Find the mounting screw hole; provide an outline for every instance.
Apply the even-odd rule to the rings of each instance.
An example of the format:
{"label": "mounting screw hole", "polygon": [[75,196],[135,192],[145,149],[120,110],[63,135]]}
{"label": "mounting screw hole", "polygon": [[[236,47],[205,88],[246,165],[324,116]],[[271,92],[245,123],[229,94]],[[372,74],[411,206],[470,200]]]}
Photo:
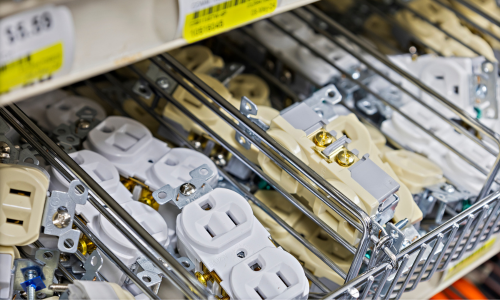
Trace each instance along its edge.
{"label": "mounting screw hole", "polygon": [[43,254],[43,258],[46,260],[51,260],[53,257],[53,253],[49,251],[48,251]]}

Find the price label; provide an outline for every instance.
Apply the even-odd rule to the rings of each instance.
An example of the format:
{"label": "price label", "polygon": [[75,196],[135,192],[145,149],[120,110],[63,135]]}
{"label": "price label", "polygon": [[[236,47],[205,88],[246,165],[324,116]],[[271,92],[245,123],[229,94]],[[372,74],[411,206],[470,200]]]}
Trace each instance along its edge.
{"label": "price label", "polygon": [[278,0],[241,0],[219,1],[210,0],[190,1],[179,0],[181,15],[185,18],[180,22],[184,21],[183,32],[183,37],[190,43],[221,33],[236,27],[242,24],[261,17],[271,13],[278,7]]}
{"label": "price label", "polygon": [[48,5],[8,17],[0,20],[0,94],[21,86],[28,85],[39,81],[46,80],[63,75],[69,72],[72,64],[74,53],[74,29],[70,11],[65,6],[58,6]]}

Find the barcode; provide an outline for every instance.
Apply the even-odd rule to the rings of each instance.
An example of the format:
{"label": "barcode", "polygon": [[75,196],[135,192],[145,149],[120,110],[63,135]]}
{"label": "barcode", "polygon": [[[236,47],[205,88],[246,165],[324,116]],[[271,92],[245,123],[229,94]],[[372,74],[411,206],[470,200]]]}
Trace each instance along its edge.
{"label": "barcode", "polygon": [[219,4],[214,6],[209,7],[205,9],[198,11],[194,13],[194,19],[215,13],[221,11],[219,10],[223,10],[243,4],[247,2],[247,0],[231,0]]}

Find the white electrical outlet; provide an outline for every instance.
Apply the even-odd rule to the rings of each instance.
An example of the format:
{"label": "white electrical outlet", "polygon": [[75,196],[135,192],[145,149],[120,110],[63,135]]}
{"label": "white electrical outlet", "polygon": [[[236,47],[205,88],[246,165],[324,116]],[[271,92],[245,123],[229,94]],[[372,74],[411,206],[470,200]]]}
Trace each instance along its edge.
{"label": "white electrical outlet", "polygon": [[62,124],[72,124],[78,121],[79,117],[75,114],[80,110],[85,107],[89,107],[95,110],[97,114],[95,117],[97,120],[101,120],[105,119],[107,115],[104,109],[101,105],[94,101],[90,99],[84,97],[76,96],[70,96],[65,98],[50,106],[46,111],[46,118],[51,129],[56,127]]}
{"label": "white electrical outlet", "polygon": [[68,285],[69,291],[69,300],[79,300],[83,299],[92,300],[104,299],[117,300],[136,300],[131,293],[123,289],[118,285],[114,283],[97,281],[83,280],[75,280],[73,283]]}
{"label": "white electrical outlet", "polygon": [[46,112],[52,105],[65,98],[68,97],[68,93],[62,90],[55,90],[53,91],[49,92],[22,101],[17,104],[23,111],[26,114],[33,120],[34,120],[39,127],[46,130],[51,130]]}
{"label": "white electrical outlet", "polygon": [[[168,184],[175,186],[187,176],[191,170],[204,164],[208,164],[216,174],[217,169],[214,163],[207,157],[193,150],[185,149],[172,149],[165,143],[153,137],[150,131],[142,124],[132,119],[115,116],[110,116],[89,132],[88,139],[84,144],[85,148],[95,151],[109,160],[118,170],[123,177],[134,177],[149,186],[152,191]],[[210,183],[213,187],[217,184],[217,176]]]}
{"label": "white electrical outlet", "polygon": [[231,289],[236,299],[307,299],[309,289],[309,285],[304,275],[303,270],[299,262],[291,255],[287,253],[284,255],[283,250],[277,248],[267,247],[236,265],[231,271],[230,280]]}
{"label": "white electrical outlet", "polygon": [[[132,201],[132,195],[120,181],[120,177],[118,172],[114,165],[101,155],[89,150],[82,150],[76,152],[70,153],[69,156],[88,174],[109,194],[117,201],[121,204]],[[69,188],[69,184],[60,173],[52,168],[51,171],[52,178],[50,188],[50,190],[65,191]]]}
{"label": "white electrical outlet", "polygon": [[[177,218],[178,249],[180,254],[191,259],[195,265],[195,272],[212,278],[210,286],[212,293],[221,296],[225,293],[234,299],[259,299],[255,291],[261,288],[261,293],[269,299],[278,298],[289,298],[306,299],[308,292],[308,284],[300,264],[288,253],[275,247],[269,238],[269,234],[253,215],[250,205],[242,196],[231,190],[218,188],[185,206]],[[241,277],[240,266],[248,268],[253,272],[251,281],[253,293],[248,291],[249,278],[245,276]],[[281,275],[283,282],[277,282]],[[253,265],[260,263],[259,269]],[[266,283],[267,278],[273,281]]]}
{"label": "white electrical outlet", "polygon": [[[88,220],[87,225],[91,230],[123,263],[129,267],[138,259],[141,254],[137,248],[122,234],[101,214],[97,214],[90,219],[86,216]],[[135,201],[130,201],[121,206],[159,242],[159,243],[165,247],[169,246],[168,226],[160,214],[148,205]],[[109,281],[122,285],[127,276],[121,271],[103,254],[103,265],[100,271],[103,276]],[[91,205],[89,202],[85,206]]]}
{"label": "white electrical outlet", "polygon": [[70,95],[61,90],[57,90],[27,100],[20,103],[19,106],[31,119],[35,121],[40,128],[50,131],[62,124],[66,124],[69,125],[75,123],[80,118],[75,114],[84,107],[89,107],[93,109],[97,112],[96,119],[103,120],[107,116],[103,107],[96,102],[88,98],[78,96]]}
{"label": "white electrical outlet", "polygon": [[[275,54],[279,54],[278,56],[291,68],[302,73],[315,83],[322,86],[326,84],[335,77],[339,75],[338,71],[323,60],[312,53],[306,48],[299,45],[299,43],[266,20],[255,23],[252,27],[256,37],[269,49]],[[301,38],[308,36],[315,36],[314,32],[303,23],[291,14],[282,14],[272,19],[289,30],[293,31]],[[324,44],[327,41],[316,41],[320,49],[325,49]]]}

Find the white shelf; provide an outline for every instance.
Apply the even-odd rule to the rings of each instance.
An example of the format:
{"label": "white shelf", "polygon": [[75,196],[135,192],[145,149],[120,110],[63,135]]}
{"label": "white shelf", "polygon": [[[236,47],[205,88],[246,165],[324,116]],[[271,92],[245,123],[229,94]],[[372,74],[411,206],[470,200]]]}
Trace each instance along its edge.
{"label": "white shelf", "polygon": [[[177,33],[178,13],[177,0],[87,0],[83,1],[61,0],[27,0],[17,3],[11,0],[0,1],[0,18],[5,16],[42,5],[50,3],[66,5],[71,11],[74,23],[76,40],[74,61],[70,73],[64,76],[30,86],[13,90],[0,96],[0,106],[15,102],[89,78],[182,46],[188,43]],[[315,0],[282,0],[282,4],[269,16],[281,13],[317,1]]]}
{"label": "white shelf", "polygon": [[[493,238],[496,238],[494,244],[466,267],[461,270],[452,276],[444,280],[445,272],[436,272],[430,280],[425,282],[420,282],[416,289],[410,292],[404,293],[400,299],[428,299],[453,284],[454,282],[463,277],[498,253],[500,252],[500,239],[497,233]],[[466,259],[470,253],[467,253],[463,259]],[[476,249],[476,251],[481,247],[481,243]]]}

